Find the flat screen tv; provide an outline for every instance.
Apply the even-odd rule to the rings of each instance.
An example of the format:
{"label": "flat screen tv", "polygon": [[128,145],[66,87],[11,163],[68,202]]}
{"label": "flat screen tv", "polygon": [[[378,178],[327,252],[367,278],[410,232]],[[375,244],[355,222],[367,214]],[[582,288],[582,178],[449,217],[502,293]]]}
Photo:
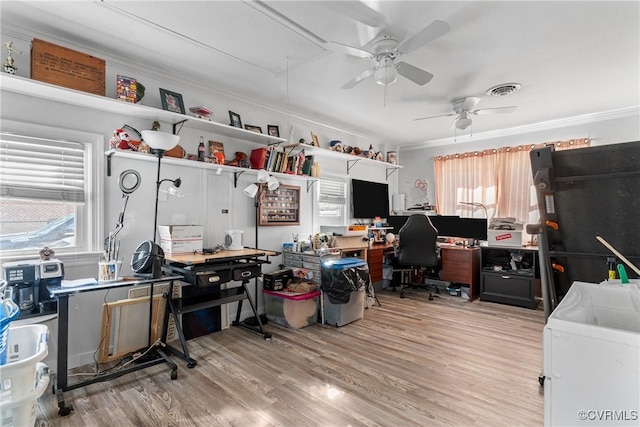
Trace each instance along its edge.
{"label": "flat screen tv", "polygon": [[389,193],[388,184],[354,179],[351,180],[352,188],[352,206],[354,218],[363,219],[379,217],[386,218],[389,216]]}

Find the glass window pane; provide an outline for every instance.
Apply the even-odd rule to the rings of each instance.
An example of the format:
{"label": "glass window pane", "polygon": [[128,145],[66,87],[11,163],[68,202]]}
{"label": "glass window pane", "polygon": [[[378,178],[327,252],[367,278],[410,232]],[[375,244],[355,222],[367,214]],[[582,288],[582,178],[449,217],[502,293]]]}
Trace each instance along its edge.
{"label": "glass window pane", "polygon": [[77,205],[71,203],[34,201],[15,199],[0,198],[0,252],[13,251],[24,251],[41,249],[45,246],[53,249],[72,248],[76,247],[76,211]]}

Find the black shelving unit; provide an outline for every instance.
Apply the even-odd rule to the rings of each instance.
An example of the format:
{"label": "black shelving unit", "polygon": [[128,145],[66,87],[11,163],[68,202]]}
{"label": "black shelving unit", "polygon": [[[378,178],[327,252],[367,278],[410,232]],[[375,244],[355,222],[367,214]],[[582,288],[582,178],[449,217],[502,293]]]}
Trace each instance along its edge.
{"label": "black shelving unit", "polygon": [[481,248],[481,279],[480,300],[500,303],[524,307],[531,309],[537,308],[539,302],[536,297],[540,286],[540,278],[537,248],[501,247],[489,246]]}

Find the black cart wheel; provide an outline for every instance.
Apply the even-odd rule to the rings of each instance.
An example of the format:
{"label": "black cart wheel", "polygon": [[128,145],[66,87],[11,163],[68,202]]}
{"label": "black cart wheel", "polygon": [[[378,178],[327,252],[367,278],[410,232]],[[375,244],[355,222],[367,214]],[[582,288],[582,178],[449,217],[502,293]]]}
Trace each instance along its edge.
{"label": "black cart wheel", "polygon": [[170,376],[171,380],[176,380],[178,376],[178,375],[177,371],[171,371],[171,372]]}
{"label": "black cart wheel", "polygon": [[62,404],[64,405],[60,405],[59,408],[58,415],[62,416],[66,416],[70,414],[73,410],[73,406],[69,404]]}
{"label": "black cart wheel", "polygon": [[197,365],[197,361],[193,360],[191,360],[186,364],[187,368],[191,369],[195,367]]}
{"label": "black cart wheel", "polygon": [[545,386],[544,385],[545,377],[546,376],[542,375],[538,377],[538,380],[541,387]]}

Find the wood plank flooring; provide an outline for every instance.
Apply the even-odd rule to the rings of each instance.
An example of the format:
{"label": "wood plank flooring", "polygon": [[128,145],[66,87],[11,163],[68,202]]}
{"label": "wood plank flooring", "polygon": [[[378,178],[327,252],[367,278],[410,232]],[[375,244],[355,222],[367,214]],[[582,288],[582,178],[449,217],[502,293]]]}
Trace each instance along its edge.
{"label": "wood plank flooring", "polygon": [[178,358],[178,380],[171,381],[168,368],[160,365],[124,376],[110,382],[99,383],[65,393],[66,400],[74,406],[74,412],[66,417],[58,417],[56,397],[48,392],[37,402],[37,426],[311,426],[535,426],[543,424],[543,398],[538,376],[542,370],[542,347],[543,311],[478,301],[465,302],[458,298],[444,298],[428,301],[425,294],[418,292],[400,300],[398,293],[385,290],[377,295],[382,305],[365,310],[365,318],[343,327],[313,325],[294,331],[269,322],[267,328],[273,335],[271,342],[249,331],[235,327],[189,341],[189,348],[198,365],[190,370]]}

